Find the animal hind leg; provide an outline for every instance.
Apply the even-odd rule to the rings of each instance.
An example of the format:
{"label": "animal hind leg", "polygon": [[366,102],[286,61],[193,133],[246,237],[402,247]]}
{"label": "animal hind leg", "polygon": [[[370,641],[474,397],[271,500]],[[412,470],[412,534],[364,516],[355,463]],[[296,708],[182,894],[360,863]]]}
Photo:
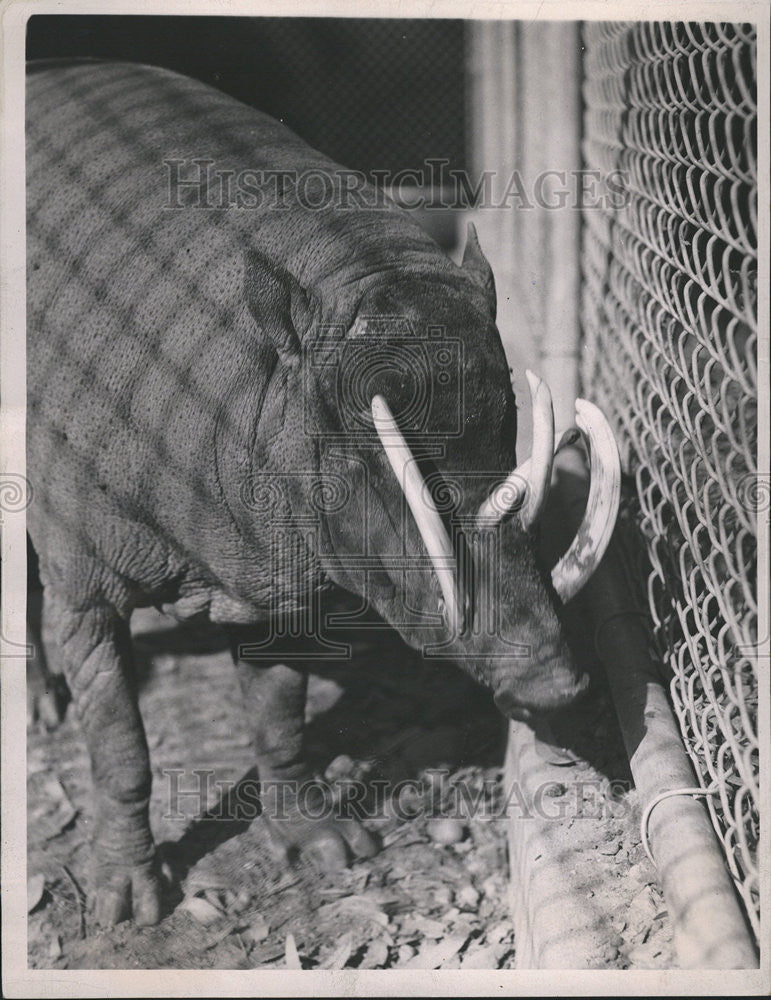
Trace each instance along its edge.
{"label": "animal hind leg", "polygon": [[377,851],[375,840],[355,819],[346,816],[333,817],[325,806],[323,788],[314,783],[304,755],[304,728],[307,675],[306,666],[292,661],[269,663],[246,662],[238,656],[237,646],[231,636],[236,664],[254,741],[261,786],[262,819],[270,835],[273,846],[288,860],[301,856],[324,870],[334,870],[345,866],[351,857],[369,857]]}
{"label": "animal hind leg", "polygon": [[158,923],[161,913],[161,894],[148,813],[151,779],[149,755],[133,681],[131,642],[128,621],[109,603],[96,600],[73,601],[71,595],[64,597],[47,586],[44,592],[44,616],[55,639],[90,756],[95,820],[93,872],[96,921],[109,927],[132,916],[140,926]]}

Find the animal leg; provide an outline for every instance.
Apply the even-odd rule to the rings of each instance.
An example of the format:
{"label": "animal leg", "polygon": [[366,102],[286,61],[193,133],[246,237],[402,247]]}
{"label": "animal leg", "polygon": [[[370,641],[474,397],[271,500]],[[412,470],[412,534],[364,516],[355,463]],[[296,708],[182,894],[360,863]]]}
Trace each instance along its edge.
{"label": "animal leg", "polygon": [[323,788],[313,784],[311,772],[305,760],[303,742],[307,675],[304,669],[289,662],[264,665],[246,662],[235,658],[246,707],[254,734],[254,743],[262,788],[262,816],[273,845],[284,858],[290,861],[302,856],[324,870],[336,870],[346,866],[351,857],[371,857],[377,850],[375,840],[354,818],[333,816],[331,808],[325,808]]}
{"label": "animal leg", "polygon": [[47,588],[44,593],[46,626],[54,632],[62,663],[89,752],[94,794],[94,858],[95,916],[98,923],[109,927],[132,916],[138,925],[150,925],[159,922],[161,909],[160,882],[156,873],[154,845],[149,825],[148,810],[151,779],[148,749],[133,682],[129,624],[109,603],[83,602],[78,605]]}

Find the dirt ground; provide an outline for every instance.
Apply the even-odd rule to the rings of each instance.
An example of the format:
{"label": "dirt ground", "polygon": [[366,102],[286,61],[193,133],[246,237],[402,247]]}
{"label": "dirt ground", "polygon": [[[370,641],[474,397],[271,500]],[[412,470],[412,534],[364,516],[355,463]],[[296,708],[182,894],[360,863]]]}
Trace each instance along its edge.
{"label": "dirt ground", "polygon": [[[153,612],[141,612],[133,622],[141,679],[140,699],[155,772],[151,816],[156,841],[181,881],[168,892],[166,916],[157,927],[140,929],[128,922],[106,932],[93,927],[88,897],[90,817],[88,763],[72,709],[56,732],[30,729],[28,744],[29,965],[34,968],[506,969],[516,967],[516,944],[507,904],[506,819],[501,813],[505,726],[490,697],[451,666],[423,666],[395,639],[379,640],[340,676],[313,679],[309,701],[308,744],[314,768],[335,789],[335,779],[363,779],[372,793],[369,826],[383,844],[380,853],[333,876],[320,874],[302,862],[287,866],[271,852],[259,817],[251,823],[216,816],[235,783],[249,775],[253,760],[235,672],[221,636],[174,623]],[[601,781],[616,781],[614,796],[626,805],[583,860],[594,865],[612,900],[614,886],[626,886],[617,906],[608,906],[608,948],[602,961],[606,968],[671,968],[674,964],[669,923],[654,873],[641,848],[635,799],[607,693],[599,681],[591,699],[569,722],[589,760],[574,763]],[[458,789],[476,805],[460,818],[446,819],[452,802],[457,817]],[[376,798],[383,787],[400,794]],[[201,782],[205,795],[189,794]]]}

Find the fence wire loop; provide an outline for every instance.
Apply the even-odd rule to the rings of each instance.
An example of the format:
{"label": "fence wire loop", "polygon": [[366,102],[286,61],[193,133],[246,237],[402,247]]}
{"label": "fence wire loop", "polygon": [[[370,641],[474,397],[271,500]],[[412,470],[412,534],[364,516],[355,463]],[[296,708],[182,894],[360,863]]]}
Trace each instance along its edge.
{"label": "fence wire loop", "polygon": [[640,823],[640,833],[642,845],[651,863],[655,866],[655,860],[651,849],[648,830],[651,814],[655,806],[665,799],[677,796],[686,795],[694,797],[699,797],[717,794],[719,789],[716,783],[708,789],[698,787],[670,789],[662,792],[654,797],[647,805],[642,815]]}

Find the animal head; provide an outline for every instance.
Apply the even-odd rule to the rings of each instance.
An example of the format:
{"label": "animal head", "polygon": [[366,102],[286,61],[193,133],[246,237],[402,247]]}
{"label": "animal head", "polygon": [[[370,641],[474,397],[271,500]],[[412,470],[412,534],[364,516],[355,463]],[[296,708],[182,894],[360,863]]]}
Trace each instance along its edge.
{"label": "animal head", "polygon": [[[568,430],[556,444],[551,397],[547,384],[528,371],[534,429],[531,455],[516,464],[516,406],[505,356],[495,321],[495,294],[492,273],[471,227],[462,266],[405,269],[369,283],[342,323],[319,324],[320,309],[298,292],[284,293],[283,316],[292,316],[300,352],[283,326],[278,353],[297,367],[296,402],[303,407],[303,432],[315,433],[315,459],[322,473],[346,484],[346,503],[325,509],[322,541],[325,572],[337,583],[365,598],[410,644],[428,656],[456,660],[493,691],[499,706],[509,715],[520,718],[567,703],[585,686],[565,644],[558,614],[560,603],[570,600],[590,578],[610,538],[618,506],[620,477],[617,449],[604,416],[589,401],[576,402],[577,429]],[[590,445],[592,481],[585,519],[570,547],[550,573],[544,573],[536,560],[534,530],[550,487],[554,454],[582,432]]]}

